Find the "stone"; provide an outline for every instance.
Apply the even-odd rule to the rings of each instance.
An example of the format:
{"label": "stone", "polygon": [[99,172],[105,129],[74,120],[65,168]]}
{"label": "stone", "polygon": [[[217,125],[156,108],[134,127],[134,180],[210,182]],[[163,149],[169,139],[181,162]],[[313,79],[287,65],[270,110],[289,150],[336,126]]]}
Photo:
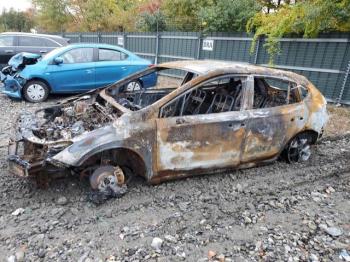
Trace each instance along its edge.
{"label": "stone", "polygon": [[252,222],[251,217],[250,219],[247,215],[245,218],[244,216],[244,223],[247,224],[251,224]]}
{"label": "stone", "polygon": [[7,258],[7,262],[16,262],[16,258],[15,255],[12,255]]}
{"label": "stone", "polygon": [[44,258],[46,254],[46,251],[44,249],[40,249],[38,253],[38,257],[40,258]]}
{"label": "stone", "polygon": [[350,256],[348,252],[344,249],[342,250],[341,251],[339,255],[339,258],[342,259],[347,262],[350,262]]}
{"label": "stone", "polygon": [[18,250],[15,254],[16,260],[17,262],[21,262],[24,261],[25,255],[24,251],[20,249],[21,250]]}
{"label": "stone", "polygon": [[310,260],[310,261],[314,262],[318,262],[319,260],[319,258],[314,254],[310,254],[309,258]]}
{"label": "stone", "polygon": [[160,251],[163,243],[163,240],[160,238],[157,237],[153,238],[151,245],[151,247],[155,249],[156,251]]}
{"label": "stone", "polygon": [[333,237],[337,237],[342,235],[343,233],[341,229],[336,227],[327,227],[325,230],[327,233]]}
{"label": "stone", "polygon": [[25,209],[21,208],[19,208],[17,209],[11,213],[11,215],[16,216],[18,216],[24,213],[25,211]]}
{"label": "stone", "polygon": [[219,261],[220,262],[225,262],[225,258],[224,254],[221,254],[217,256],[217,258]]}
{"label": "stone", "polygon": [[60,205],[65,205],[69,202],[68,201],[66,197],[62,196],[63,197],[59,197],[57,201],[57,204]]}
{"label": "stone", "polygon": [[215,251],[209,250],[208,253],[208,259],[212,259],[215,255],[216,257],[216,252]]}
{"label": "stone", "polygon": [[169,242],[173,243],[177,243],[177,239],[173,236],[169,235],[165,235],[164,238],[166,240]]}

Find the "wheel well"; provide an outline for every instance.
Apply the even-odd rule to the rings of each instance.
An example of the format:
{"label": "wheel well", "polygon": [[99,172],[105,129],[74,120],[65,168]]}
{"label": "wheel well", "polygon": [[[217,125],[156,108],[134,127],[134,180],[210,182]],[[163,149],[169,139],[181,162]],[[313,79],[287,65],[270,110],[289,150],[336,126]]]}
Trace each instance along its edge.
{"label": "wheel well", "polygon": [[296,135],[304,134],[310,136],[311,140],[311,144],[315,144],[319,136],[319,133],[313,130],[305,130],[301,132]]}
{"label": "wheel well", "polygon": [[145,163],[143,159],[139,154],[132,150],[127,148],[117,148],[115,149],[109,149],[98,153],[90,157],[86,160],[84,162],[81,166],[85,169],[88,167],[105,164],[118,166],[123,167],[130,169],[136,175],[146,177],[146,167]]}
{"label": "wheel well", "polygon": [[[44,79],[36,77],[29,79],[26,83],[26,84],[32,81],[39,81],[44,82],[47,86],[50,92],[51,92],[51,87],[49,83]],[[23,88],[22,89],[23,91]]]}

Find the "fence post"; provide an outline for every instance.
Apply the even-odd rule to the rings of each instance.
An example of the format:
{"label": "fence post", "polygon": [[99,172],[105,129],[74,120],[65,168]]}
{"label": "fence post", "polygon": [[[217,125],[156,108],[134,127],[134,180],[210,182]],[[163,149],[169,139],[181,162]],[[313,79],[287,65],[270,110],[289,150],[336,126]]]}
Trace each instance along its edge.
{"label": "fence post", "polygon": [[159,43],[160,35],[158,31],[156,34],[156,41],[155,56],[155,64],[159,63],[158,62],[159,48]]}
{"label": "fence post", "polygon": [[127,33],[123,32],[123,48],[128,49],[127,46]]}
{"label": "fence post", "polygon": [[83,34],[79,33],[79,43],[83,42],[82,41],[82,35]]}
{"label": "fence post", "polygon": [[98,38],[98,43],[101,43],[101,33],[99,31],[97,36]]}
{"label": "fence post", "polygon": [[201,33],[199,33],[198,38],[197,50],[196,57],[195,57],[198,61],[200,58],[201,44]]}
{"label": "fence post", "polygon": [[341,100],[342,99],[345,88],[348,78],[350,71],[350,60],[349,60],[346,72],[345,73],[342,86],[340,92],[339,96],[337,100],[337,104],[340,104]]}
{"label": "fence post", "polygon": [[257,40],[255,53],[254,60],[254,64],[257,64],[258,60],[258,56],[260,44],[260,35]]}

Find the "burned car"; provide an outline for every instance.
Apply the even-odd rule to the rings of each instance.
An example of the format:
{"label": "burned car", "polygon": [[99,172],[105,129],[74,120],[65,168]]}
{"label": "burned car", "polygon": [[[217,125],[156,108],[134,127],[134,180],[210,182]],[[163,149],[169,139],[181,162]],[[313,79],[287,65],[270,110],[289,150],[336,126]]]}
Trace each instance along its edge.
{"label": "burned car", "polygon": [[[192,175],[218,172],[229,169],[252,167],[259,164],[271,162],[282,156],[289,162],[307,161],[310,156],[312,146],[321,135],[328,118],[325,98],[305,77],[291,72],[240,63],[213,61],[178,61],[161,64],[132,75],[107,87],[70,99],[52,107],[42,109],[33,114],[28,113],[20,115],[16,129],[16,136],[9,142],[9,165],[12,172],[25,177],[36,177],[39,183],[66,170],[85,176],[89,176],[92,188],[96,190],[104,190],[112,187],[115,192],[123,192],[126,184],[132,175],[142,176],[150,183],[155,184],[168,180]],[[157,86],[146,90],[131,90],[127,84],[155,72],[158,76]],[[182,80],[173,83],[173,87],[169,86],[174,76]]]}

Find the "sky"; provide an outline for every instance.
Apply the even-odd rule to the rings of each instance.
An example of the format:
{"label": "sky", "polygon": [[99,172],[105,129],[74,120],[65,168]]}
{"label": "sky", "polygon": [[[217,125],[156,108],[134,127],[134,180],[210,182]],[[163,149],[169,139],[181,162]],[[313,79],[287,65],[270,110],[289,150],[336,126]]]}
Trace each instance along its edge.
{"label": "sky", "polygon": [[19,10],[22,11],[28,9],[30,6],[31,8],[31,0],[0,0],[0,11],[4,9],[10,9],[11,7],[15,9],[15,10]]}

